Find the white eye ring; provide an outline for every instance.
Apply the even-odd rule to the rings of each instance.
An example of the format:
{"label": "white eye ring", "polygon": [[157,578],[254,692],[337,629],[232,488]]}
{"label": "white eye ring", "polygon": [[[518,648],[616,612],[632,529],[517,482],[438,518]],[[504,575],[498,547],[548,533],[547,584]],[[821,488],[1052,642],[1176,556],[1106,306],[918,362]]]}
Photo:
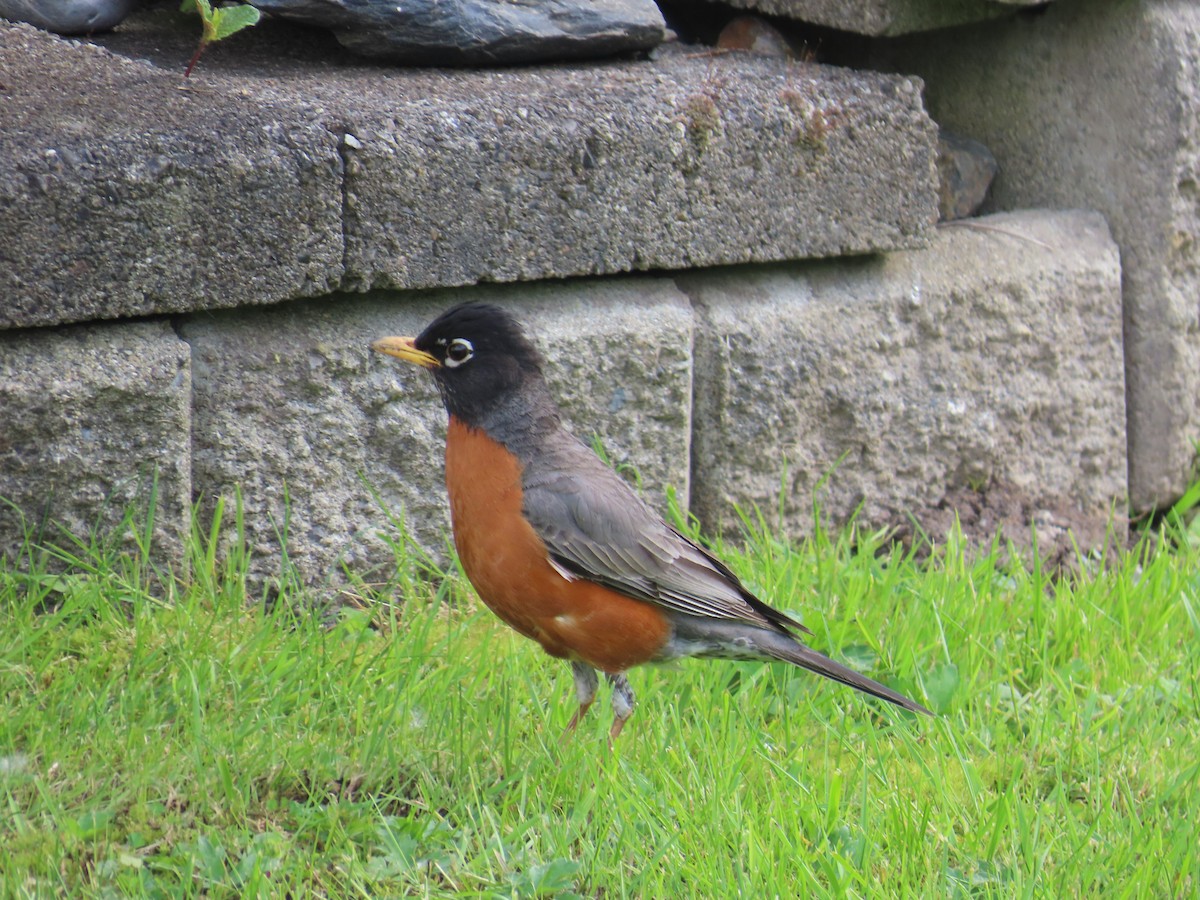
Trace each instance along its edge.
{"label": "white eye ring", "polygon": [[444,365],[449,368],[454,368],[468,361],[473,357],[474,349],[472,343],[466,339],[456,338],[449,342],[446,351]]}

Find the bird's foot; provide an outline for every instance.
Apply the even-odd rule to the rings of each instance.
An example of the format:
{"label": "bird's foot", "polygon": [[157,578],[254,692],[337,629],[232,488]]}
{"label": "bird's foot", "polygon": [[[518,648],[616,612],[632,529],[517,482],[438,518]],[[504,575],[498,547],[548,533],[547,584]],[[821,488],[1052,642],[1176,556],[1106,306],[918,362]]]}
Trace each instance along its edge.
{"label": "bird's foot", "polygon": [[564,743],[572,736],[593,702],[589,700],[585,703],[581,703],[569,722],[560,738],[560,743]]}
{"label": "bird's foot", "polygon": [[615,741],[633,712],[635,704],[635,698],[633,690],[624,674],[610,674],[606,676],[612,688],[612,703],[614,718],[609,734],[610,744]]}

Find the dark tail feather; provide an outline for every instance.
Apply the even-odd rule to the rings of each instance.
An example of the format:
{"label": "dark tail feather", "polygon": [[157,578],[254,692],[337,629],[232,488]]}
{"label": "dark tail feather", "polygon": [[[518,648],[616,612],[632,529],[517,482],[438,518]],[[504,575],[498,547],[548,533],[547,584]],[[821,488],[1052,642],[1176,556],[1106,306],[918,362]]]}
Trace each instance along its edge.
{"label": "dark tail feather", "polygon": [[[933,715],[929,710],[908,698],[852,670],[805,646],[781,627],[770,629],[748,622],[678,614],[671,615],[675,640],[679,642],[678,654],[733,659],[775,659],[787,662],[914,712]],[[673,658],[670,645],[663,659]]]}
{"label": "dark tail feather", "polygon": [[908,710],[933,716],[929,710],[912,700],[799,643],[782,636],[791,646],[785,645],[783,640],[771,642],[772,646],[765,648],[770,655],[894,704]]}

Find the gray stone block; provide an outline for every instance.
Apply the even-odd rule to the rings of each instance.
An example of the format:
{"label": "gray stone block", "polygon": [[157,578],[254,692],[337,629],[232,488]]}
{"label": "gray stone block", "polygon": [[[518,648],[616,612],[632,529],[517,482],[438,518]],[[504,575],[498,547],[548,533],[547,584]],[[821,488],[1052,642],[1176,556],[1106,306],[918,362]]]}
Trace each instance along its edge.
{"label": "gray stone block", "polygon": [[939,510],[965,491],[1008,496],[1030,517],[1007,530],[1019,540],[1029,520],[1043,513],[1043,525],[1071,526],[1083,547],[1102,541],[1112,505],[1125,495],[1124,399],[1119,258],[1103,220],[1095,213],[1025,212],[941,227],[930,249],[870,258],[779,266],[753,272],[720,270],[677,279],[697,307],[692,507],[709,530],[736,531],[735,503],[750,512],[756,504],[774,525],[782,502],[783,526],[795,533],[811,530],[813,495],[830,522],[841,524],[859,510],[859,522],[873,526],[906,525],[910,514],[941,538]]}
{"label": "gray stone block", "polygon": [[0,328],[181,311],[197,307],[264,303],[325,292],[342,275],[341,166],[336,137],[324,128],[231,91],[181,90],[179,72],[167,72],[25,26],[0,23],[0,71],[4,71],[4,122],[0,140],[0,293]]}
{"label": "gray stone block", "polygon": [[415,334],[445,307],[469,299],[489,299],[514,309],[539,341],[549,360],[549,381],[576,433],[587,440],[597,431],[614,462],[636,464],[652,502],[661,507],[665,486],[674,485],[687,497],[691,393],[691,310],[669,281],[641,279],[522,287],[497,287],[303,302],[275,308],[188,317],[180,330],[194,353],[194,479],[209,512],[217,496],[231,497],[240,485],[254,573],[278,575],[284,531],[288,558],[304,581],[315,582],[345,565],[362,576],[386,579],[392,556],[384,538],[395,533],[385,509],[406,519],[422,547],[442,557],[448,522],[442,470],[446,417],[430,377],[423,370],[369,352],[370,341],[389,334]]}
{"label": "gray stone block", "polygon": [[1028,6],[1045,0],[928,0],[727,0],[731,5],[849,32],[872,36],[892,36],[977,22],[1011,14],[1015,6]]}
{"label": "gray stone block", "polygon": [[86,542],[92,531],[107,539],[131,505],[144,516],[156,487],[152,556],[157,564],[179,568],[190,523],[190,373],[188,348],[163,321],[140,322],[0,333],[0,499],[0,554],[11,558],[19,552],[27,530],[58,546],[73,547],[65,532]]}
{"label": "gray stone block", "polygon": [[178,79],[196,38],[166,10],[133,15],[117,32],[97,38],[111,53],[15,25],[0,25],[0,66],[10,90],[0,148],[0,286],[7,296],[0,327],[266,303],[344,288],[423,288],[888,250],[923,245],[936,218],[935,129],[923,110],[919,84],[911,79],[736,55],[697,57],[676,46],[653,60],[595,65],[493,70],[390,69],[353,61],[324,34],[267,21],[208,50],[184,91]]}
{"label": "gray stone block", "polygon": [[664,50],[653,63],[569,68],[542,73],[534,86],[528,72],[491,71],[441,90],[436,104],[420,93],[392,99],[385,119],[370,111],[352,119],[353,144],[347,154],[347,277],[373,286],[412,287],[506,281],[834,255],[919,246],[936,217],[935,132],[922,110],[918,83],[743,54],[697,58],[677,47]]}
{"label": "gray stone block", "polygon": [[1059,1],[1039,17],[895,43],[893,65],[927,78],[929,104],[939,123],[986,142],[1002,167],[985,209],[1015,209],[1032,206],[1089,207],[1104,213],[1122,252],[1127,376],[1130,498],[1136,511],[1168,504],[1186,488],[1200,430],[1200,192],[1200,6],[1189,0],[1150,3],[1119,0]]}

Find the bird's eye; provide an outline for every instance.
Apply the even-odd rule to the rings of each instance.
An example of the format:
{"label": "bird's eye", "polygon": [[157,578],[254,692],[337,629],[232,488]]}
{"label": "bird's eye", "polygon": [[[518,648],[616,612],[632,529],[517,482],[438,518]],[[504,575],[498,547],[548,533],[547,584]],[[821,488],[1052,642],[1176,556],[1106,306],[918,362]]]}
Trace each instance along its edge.
{"label": "bird's eye", "polygon": [[446,350],[445,365],[448,367],[453,368],[458,366],[472,358],[474,351],[473,345],[466,339],[457,338],[449,342]]}

